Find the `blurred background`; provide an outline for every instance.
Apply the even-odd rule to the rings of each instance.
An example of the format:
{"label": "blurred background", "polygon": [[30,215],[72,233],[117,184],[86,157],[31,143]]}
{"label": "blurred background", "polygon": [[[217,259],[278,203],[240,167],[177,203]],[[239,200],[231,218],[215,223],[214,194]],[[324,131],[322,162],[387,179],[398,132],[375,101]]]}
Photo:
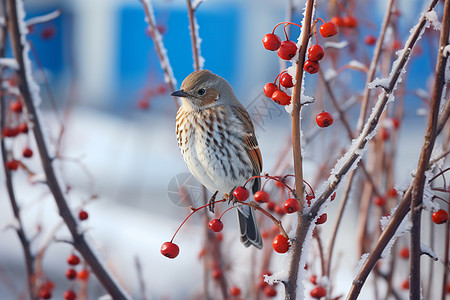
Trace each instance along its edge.
{"label": "blurred background", "polygon": [[[182,230],[176,239],[181,249],[181,256],[171,262],[159,254],[160,245],[168,240],[189,211],[167,195],[177,187],[176,176],[188,172],[177,146],[175,132],[175,106],[155,52],[153,42],[147,31],[143,8],[139,1],[115,0],[80,0],[76,1],[26,0],[27,19],[60,9],[61,15],[52,21],[30,27],[28,39],[32,45],[31,57],[35,78],[41,87],[43,123],[52,151],[63,124],[62,160],[56,163],[63,183],[70,187],[69,199],[74,208],[84,207],[91,214],[86,227],[100,253],[116,276],[133,295],[137,294],[136,256],[142,263],[149,299],[182,299],[201,291],[201,266],[197,258],[201,245],[203,229],[197,217]],[[287,1],[268,1],[208,0],[201,4],[196,13],[201,40],[201,54],[205,60],[204,67],[227,79],[253,119],[264,161],[264,171],[271,172],[290,136],[290,118],[284,109],[265,98],[262,92],[263,85],[274,80],[281,67],[275,54],[264,49],[261,42],[263,35],[272,31],[273,26],[285,19]],[[436,32],[428,29],[409,65],[404,93],[405,113],[398,150],[397,181],[404,182],[416,165],[424,124],[420,113],[425,107],[436,58]],[[183,79],[194,70],[185,1],[152,1],[158,25],[179,87]],[[14,174],[30,236],[36,235],[36,251],[54,234],[59,239],[69,239],[68,233],[61,227],[56,209],[45,187],[30,183],[25,172]],[[348,46],[342,49],[338,60],[323,60],[322,70],[339,69],[354,59],[368,66],[374,47],[363,43],[365,36],[378,34],[386,4],[386,0],[368,1],[355,1],[356,6],[350,9],[360,23],[356,29],[341,31],[334,41],[348,41]],[[26,289],[21,247],[14,231],[8,228],[13,219],[4,185],[0,189],[0,236],[0,295],[0,299],[14,299]],[[70,286],[63,276],[66,266],[65,259],[72,248],[67,243],[52,241],[49,246],[44,261],[44,269],[62,291]],[[398,4],[397,30],[388,37],[403,44],[427,3],[420,0],[400,0]],[[346,84],[336,84],[336,92],[343,102],[364,88],[365,74],[359,70],[343,69],[336,80]],[[306,146],[306,176],[314,176],[322,158],[333,150]],[[229,219],[225,237],[237,250],[236,261],[253,254],[252,249],[244,249],[238,242],[234,213]],[[334,110],[329,102],[323,101],[320,106],[310,105],[305,108],[303,119],[306,131],[317,112],[323,109]],[[328,1],[319,1],[316,16],[328,20],[335,15],[328,10]],[[306,75],[306,94],[315,95],[318,76]],[[300,23],[304,1],[294,1],[293,21]],[[103,290],[94,280],[89,291],[93,299],[102,295]],[[351,283],[353,270],[343,276],[342,290],[346,291]],[[318,139],[324,141],[343,128],[336,125],[335,131],[321,134]],[[349,119],[355,125],[359,107],[349,109]],[[291,39],[296,40],[299,33],[298,27],[291,27]],[[355,220],[345,220],[349,231],[355,226]],[[37,172],[40,168],[37,159],[30,164]],[[337,206],[336,202],[330,206],[329,219]],[[355,251],[347,249],[346,255],[355,258]],[[344,246],[349,242],[343,238],[340,243]],[[33,141],[24,140],[17,143],[27,144]],[[282,37],[282,29],[276,32]],[[325,40],[319,36],[319,44]]]}

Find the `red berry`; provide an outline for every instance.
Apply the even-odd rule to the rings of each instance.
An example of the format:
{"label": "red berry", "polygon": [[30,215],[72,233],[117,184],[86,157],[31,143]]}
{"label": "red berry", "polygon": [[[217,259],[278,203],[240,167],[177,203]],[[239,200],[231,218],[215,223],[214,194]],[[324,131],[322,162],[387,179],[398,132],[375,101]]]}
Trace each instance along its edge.
{"label": "red berry", "polygon": [[248,199],[249,197],[249,192],[245,187],[239,186],[238,188],[237,186],[233,192],[234,197],[239,201],[244,201]]}
{"label": "red berry", "polygon": [[150,102],[148,98],[144,98],[140,99],[137,103],[137,107],[141,110],[147,110],[149,108],[150,104]]}
{"label": "red berry", "polygon": [[450,281],[448,282],[447,283],[446,287],[446,291],[449,295],[450,293]]}
{"label": "red berry", "polygon": [[241,294],[241,290],[236,286],[232,286],[230,289],[230,295],[233,296],[240,296]]}
{"label": "red berry", "polygon": [[339,31],[339,27],[335,22],[331,21],[320,26],[319,30],[321,34],[324,38],[330,37],[336,35]]}
{"label": "red berry", "polygon": [[80,280],[86,280],[88,279],[90,274],[89,270],[83,269],[78,272],[77,277]]}
{"label": "red berry", "polygon": [[320,66],[319,62],[310,60],[308,58],[307,62],[306,60],[303,67],[305,71],[311,74],[314,74],[318,72],[320,68]]}
{"label": "red berry", "polygon": [[325,213],[323,214],[317,219],[315,224],[319,225],[325,223],[327,220],[327,214]]}
{"label": "red berry", "polygon": [[322,47],[319,45],[318,44],[311,46],[308,50],[308,54],[309,60],[313,61],[317,61],[321,60],[324,56],[324,51]]}
{"label": "red berry", "polygon": [[333,124],[333,119],[332,115],[328,112],[320,112],[316,117],[316,122],[318,126],[324,128],[329,126]]}
{"label": "red berry", "polygon": [[268,286],[265,286],[263,291],[266,296],[269,297],[275,297],[277,295],[277,291],[276,291],[275,287],[267,285]]}
{"label": "red berry", "polygon": [[334,192],[331,196],[331,200],[329,201],[333,201],[334,200],[336,196],[336,192]]}
{"label": "red berry", "polygon": [[256,202],[261,203],[266,203],[270,201],[270,197],[268,193],[266,191],[260,190],[261,191],[257,191],[254,195],[254,198]]}
{"label": "red berry", "polygon": [[13,137],[17,136],[20,132],[18,128],[9,127],[5,127],[2,132],[3,137]]}
{"label": "red berry", "polygon": [[298,202],[295,198],[289,198],[284,202],[284,206],[283,207],[285,212],[289,214],[292,213],[296,212],[299,210],[300,206]]}
{"label": "red berry", "polygon": [[315,286],[317,284],[316,279],[317,281],[317,276],[316,275],[312,275],[310,278],[310,282],[314,284]]}
{"label": "red berry", "polygon": [[387,196],[389,197],[396,198],[398,194],[396,189],[392,187],[393,188],[388,189],[386,193]]}
{"label": "red berry", "polygon": [[365,44],[371,46],[375,44],[377,40],[377,38],[373,35],[368,35],[364,38],[364,42],[367,43]]}
{"label": "red berry", "polygon": [[448,214],[446,210],[440,209],[432,214],[432,221],[437,224],[441,224],[445,223],[448,219]]}
{"label": "red berry", "polygon": [[160,253],[167,257],[172,259],[178,256],[179,252],[179,246],[172,242],[164,242],[162,246],[160,251],[162,252]]}
{"label": "red berry", "polygon": [[41,288],[39,292],[39,298],[44,299],[51,299],[52,295],[52,294],[50,290],[45,288]]}
{"label": "red berry", "polygon": [[290,88],[294,86],[291,75],[287,73],[284,73],[280,78],[280,85],[286,88]]}
{"label": "red berry", "polygon": [[42,39],[46,40],[51,38],[55,35],[56,31],[54,27],[48,26],[42,30],[41,34],[40,34]]}
{"label": "red berry", "polygon": [[269,34],[271,33],[264,35],[262,41],[265,48],[266,49],[271,51],[275,51],[279,49],[281,44],[281,40],[279,36],[275,34]]}
{"label": "red berry", "polygon": [[67,279],[72,280],[76,278],[77,277],[77,273],[75,269],[71,268],[69,268],[68,270],[67,268],[65,275]]}
{"label": "red berry", "polygon": [[289,105],[291,101],[291,96],[280,90],[278,90],[273,93],[272,98],[273,101],[280,105]]}
{"label": "red berry", "polygon": [[281,216],[283,216],[285,213],[283,206],[279,205],[276,205],[274,209],[276,213],[280,215]]}
{"label": "red berry", "polygon": [[409,253],[409,249],[408,247],[404,247],[400,250],[399,254],[401,258],[408,259],[409,257],[410,251]]}
{"label": "red berry", "polygon": [[223,234],[222,233],[218,233],[217,235],[216,233],[216,238],[218,242],[222,242],[223,238]]}
{"label": "red berry", "polygon": [[398,129],[400,125],[400,121],[396,118],[392,118],[392,123],[394,128],[397,129]]}
{"label": "red berry", "polygon": [[380,130],[380,136],[383,141],[384,141],[388,140],[390,136],[389,132],[385,127],[381,127]]}
{"label": "red berry", "polygon": [[297,51],[297,46],[295,43],[295,42],[287,40],[282,42],[278,50],[277,51],[278,56],[282,59],[285,60],[291,60],[295,55]]}
{"label": "red berry", "polygon": [[79,216],[79,220],[84,220],[88,219],[88,213],[86,211],[82,210],[79,212],[78,218]]}
{"label": "red berry", "polygon": [[67,263],[70,265],[78,265],[80,263],[80,259],[77,255],[73,254],[71,254],[67,259]]}
{"label": "red berry", "polygon": [[275,202],[271,201],[270,200],[267,204],[267,209],[270,211],[274,211],[274,210],[276,206]]}
{"label": "red berry", "polygon": [[67,300],[75,300],[76,298],[76,293],[72,290],[66,290],[63,295],[64,299]]}
{"label": "red berry", "polygon": [[19,167],[20,163],[16,160],[10,160],[8,161],[7,161],[5,165],[8,170],[12,171],[16,171]]}
{"label": "red berry", "polygon": [[24,123],[20,124],[18,128],[18,129],[20,132],[21,133],[28,133],[28,125],[25,121]]}
{"label": "red berry", "polygon": [[409,289],[409,279],[405,279],[402,283],[401,285],[402,289],[406,289],[405,290]]}
{"label": "red berry", "polygon": [[374,204],[381,207],[385,205],[386,203],[386,198],[381,196],[376,196],[373,201],[374,201]]}
{"label": "red berry", "polygon": [[357,27],[358,23],[357,19],[353,16],[347,16],[343,18],[343,26],[346,27],[353,28]]}
{"label": "red berry", "polygon": [[319,299],[325,296],[326,294],[326,290],[322,286],[318,286],[310,291],[311,298],[312,297],[318,299]]}
{"label": "red berry", "polygon": [[10,108],[13,112],[17,113],[21,113],[23,109],[22,102],[19,100],[17,100],[15,101],[10,104]]}
{"label": "red berry", "polygon": [[209,228],[214,232],[218,232],[222,231],[223,227],[224,227],[222,221],[219,219],[214,219],[209,222]]}
{"label": "red berry", "polygon": [[25,158],[28,158],[32,157],[33,153],[33,151],[31,149],[27,147],[27,148],[24,149],[22,153]]}
{"label": "red berry", "polygon": [[42,284],[41,289],[46,289],[51,291],[53,290],[55,285],[54,286],[54,282],[50,280],[47,280]]}
{"label": "red berry", "polygon": [[267,97],[271,98],[274,92],[278,90],[278,87],[273,83],[269,83],[265,84],[263,89],[264,93]]}
{"label": "red berry", "polygon": [[289,239],[285,237],[282,235],[277,235],[274,239],[272,243],[273,248],[276,252],[281,253],[285,253],[289,250],[290,246]]}
{"label": "red berry", "polygon": [[394,50],[398,50],[398,49],[402,48],[402,42],[398,40],[395,40],[393,44],[393,48]]}
{"label": "red berry", "polygon": [[344,26],[343,25],[343,19],[341,17],[337,16],[336,16],[332,18],[331,17],[331,22],[335,23],[338,27]]}
{"label": "red berry", "polygon": [[214,269],[213,269],[212,273],[212,277],[217,280],[223,277],[223,273],[221,269],[220,268],[216,268]]}

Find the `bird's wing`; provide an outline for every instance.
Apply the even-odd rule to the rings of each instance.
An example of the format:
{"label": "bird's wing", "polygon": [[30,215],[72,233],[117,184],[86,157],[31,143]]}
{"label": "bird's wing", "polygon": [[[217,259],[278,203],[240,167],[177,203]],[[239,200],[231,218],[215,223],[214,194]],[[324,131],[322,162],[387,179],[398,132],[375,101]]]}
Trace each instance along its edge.
{"label": "bird's wing", "polygon": [[[239,120],[242,120],[243,126],[246,130],[244,137],[245,149],[248,156],[252,164],[253,170],[253,175],[258,175],[261,173],[263,165],[262,164],[262,157],[254,131],[254,127],[250,117],[248,113],[244,107],[240,107],[232,106],[233,112],[237,115]],[[260,179],[258,178],[255,182],[253,189],[255,193],[260,187]]]}

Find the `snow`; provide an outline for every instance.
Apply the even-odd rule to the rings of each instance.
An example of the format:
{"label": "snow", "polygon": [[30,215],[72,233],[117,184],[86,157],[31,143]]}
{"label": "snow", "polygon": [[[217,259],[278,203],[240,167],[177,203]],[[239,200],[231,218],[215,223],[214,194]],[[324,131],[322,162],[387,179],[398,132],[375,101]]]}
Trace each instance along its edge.
{"label": "snow", "polygon": [[355,269],[354,274],[357,275],[360,271],[362,267],[367,260],[370,255],[370,253],[363,253]]}
{"label": "snow", "polygon": [[17,218],[13,218],[13,219],[7,222],[2,225],[0,225],[0,230],[3,231],[7,229],[11,229],[18,230],[20,227],[20,223],[18,219]]}
{"label": "snow", "polygon": [[37,24],[48,22],[54,19],[55,19],[61,15],[61,11],[60,10],[56,10],[52,12],[47,14],[31,18],[26,21],[26,25],[29,26],[31,26]]}
{"label": "snow", "polygon": [[11,69],[18,70],[19,68],[19,66],[17,60],[13,58],[0,58],[0,66],[6,67]]}
{"label": "snow", "polygon": [[443,56],[446,57],[450,54],[450,44],[449,44],[445,46],[443,50]]}
{"label": "snow", "polygon": [[329,68],[324,71],[324,79],[329,82],[330,81],[334,80],[337,76],[338,74],[336,70],[332,68]]}
{"label": "snow", "polygon": [[441,30],[442,28],[442,24],[439,22],[438,17],[438,16],[435,10],[431,10],[431,11],[425,13],[424,15],[427,20],[428,21],[430,22],[433,28],[433,29],[437,30]]}
{"label": "snow", "polygon": [[349,67],[363,71],[367,71],[367,66],[364,64],[356,60],[351,60],[348,64]]}
{"label": "snow", "polygon": [[[196,45],[195,46],[197,50],[198,61],[199,65],[199,69],[203,69],[204,64],[205,60],[202,56],[201,53],[201,43],[202,39],[200,38],[199,31],[199,26],[196,18],[194,13],[193,16],[194,28],[193,32],[189,25],[189,28],[191,32],[195,37],[196,41]],[[194,68],[195,70],[195,66],[194,64]]]}
{"label": "snow", "polygon": [[439,260],[438,257],[434,251],[428,246],[422,242],[421,241],[421,246],[420,244],[421,249],[421,253],[430,256],[434,261],[438,261]]}
{"label": "snow", "polygon": [[349,45],[348,41],[344,40],[345,41],[335,42],[328,41],[324,43],[324,47],[325,49],[330,48],[338,49],[342,49],[348,46]]}
{"label": "snow", "polygon": [[[410,218],[410,214],[408,211],[408,213],[405,217],[388,243],[381,254],[381,258],[386,258],[390,253],[392,247],[397,239],[402,236],[409,231],[411,227]],[[380,221],[381,229],[384,231],[388,225],[390,221],[392,216],[397,208],[398,207],[394,207],[391,211],[389,216],[385,216],[380,219]]]}

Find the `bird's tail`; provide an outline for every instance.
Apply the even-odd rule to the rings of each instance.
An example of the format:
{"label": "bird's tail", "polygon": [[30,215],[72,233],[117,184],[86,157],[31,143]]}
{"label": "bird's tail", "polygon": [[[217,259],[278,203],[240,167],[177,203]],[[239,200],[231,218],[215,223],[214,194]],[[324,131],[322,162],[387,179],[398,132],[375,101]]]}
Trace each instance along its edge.
{"label": "bird's tail", "polygon": [[241,236],[241,241],[245,247],[248,247],[253,244],[256,248],[261,249],[263,245],[262,238],[257,225],[253,209],[251,207],[244,205],[238,207],[238,218]]}

